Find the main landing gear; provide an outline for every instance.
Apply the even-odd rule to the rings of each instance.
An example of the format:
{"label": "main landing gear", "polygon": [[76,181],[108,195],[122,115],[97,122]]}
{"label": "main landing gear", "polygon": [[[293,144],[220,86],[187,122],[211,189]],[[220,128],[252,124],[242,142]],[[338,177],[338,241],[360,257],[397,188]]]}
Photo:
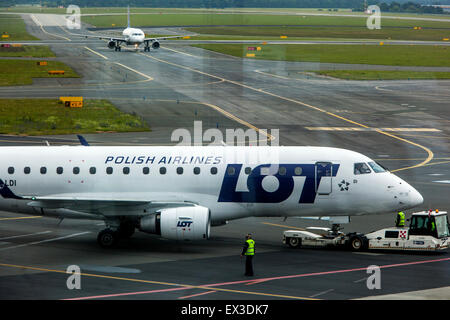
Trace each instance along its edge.
{"label": "main landing gear", "polygon": [[125,239],[129,238],[134,234],[135,230],[135,225],[131,223],[121,223],[119,227],[116,229],[109,227],[101,231],[98,235],[97,240],[99,245],[104,248],[110,248],[116,245],[120,239]]}
{"label": "main landing gear", "polygon": [[146,45],[144,48],[144,52],[150,52],[150,46]]}
{"label": "main landing gear", "polygon": [[115,51],[121,51],[121,46],[116,45],[115,47]]}

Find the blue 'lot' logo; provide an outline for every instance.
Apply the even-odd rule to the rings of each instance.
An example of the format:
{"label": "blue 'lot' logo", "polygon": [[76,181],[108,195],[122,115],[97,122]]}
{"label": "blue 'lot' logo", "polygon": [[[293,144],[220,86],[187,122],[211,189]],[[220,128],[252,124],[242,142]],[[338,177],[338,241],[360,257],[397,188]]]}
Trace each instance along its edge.
{"label": "blue 'lot' logo", "polygon": [[177,226],[178,227],[188,227],[189,229],[190,225],[194,222],[192,221],[178,221]]}
{"label": "blue 'lot' logo", "polygon": [[[338,171],[340,164],[325,163],[325,165],[309,164],[282,164],[276,165],[266,164],[255,167],[247,177],[247,185],[248,191],[236,191],[236,187],[243,164],[229,164],[226,170],[220,192],[218,202],[258,203],[279,203],[288,199],[291,195],[294,189],[294,181],[293,177],[306,177],[298,203],[314,203],[319,185],[323,176],[335,177]],[[265,168],[270,171],[274,168],[285,168],[283,173],[280,169],[274,174],[270,174],[278,179],[279,184],[278,189],[272,192],[264,190],[262,183],[267,174],[261,174],[261,168]],[[230,171],[235,172],[231,175]]]}

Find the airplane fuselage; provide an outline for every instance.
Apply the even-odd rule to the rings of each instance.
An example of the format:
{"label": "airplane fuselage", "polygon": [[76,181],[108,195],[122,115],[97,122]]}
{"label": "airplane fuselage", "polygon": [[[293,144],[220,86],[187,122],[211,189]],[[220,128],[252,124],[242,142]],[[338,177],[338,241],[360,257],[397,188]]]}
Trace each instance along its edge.
{"label": "airplane fuselage", "polygon": [[124,29],[122,33],[127,45],[133,45],[138,46],[143,43],[145,38],[145,33],[140,29],[127,27],[129,28]]}
{"label": "airplane fuselage", "polygon": [[[382,213],[408,209],[423,203],[423,198],[412,186],[393,174],[375,165],[374,161],[363,155],[349,150],[323,147],[87,147],[61,146],[57,147],[2,147],[0,163],[0,189],[4,198],[7,190],[15,196],[0,200],[0,209],[4,210],[40,214],[49,210],[47,200],[57,201],[51,211],[64,210],[64,201],[117,201],[130,202],[190,203],[209,208],[213,225],[224,221],[252,216],[347,216]],[[141,214],[135,210],[125,211],[91,210],[80,206],[80,218],[85,214],[100,215],[104,218]],[[78,212],[71,206],[72,214]]]}

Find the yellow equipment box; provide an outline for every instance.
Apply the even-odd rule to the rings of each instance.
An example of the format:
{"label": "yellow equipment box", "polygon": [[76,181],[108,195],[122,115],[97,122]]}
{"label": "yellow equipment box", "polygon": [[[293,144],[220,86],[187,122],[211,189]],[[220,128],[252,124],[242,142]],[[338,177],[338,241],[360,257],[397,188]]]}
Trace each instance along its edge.
{"label": "yellow equipment box", "polygon": [[83,97],[60,97],[60,101],[62,101],[66,107],[83,107]]}
{"label": "yellow equipment box", "polygon": [[48,74],[51,75],[64,74],[64,70],[52,70],[48,71]]}
{"label": "yellow equipment box", "polygon": [[47,61],[40,61],[36,63],[38,64],[36,65],[42,66],[46,66],[47,65]]}

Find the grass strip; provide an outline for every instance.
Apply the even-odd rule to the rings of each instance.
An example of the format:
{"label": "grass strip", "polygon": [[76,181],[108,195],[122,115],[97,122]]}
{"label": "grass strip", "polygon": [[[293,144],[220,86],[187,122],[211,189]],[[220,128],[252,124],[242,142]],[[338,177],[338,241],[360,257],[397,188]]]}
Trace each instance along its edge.
{"label": "grass strip", "polygon": [[312,44],[260,45],[261,51],[248,51],[247,47],[257,45],[229,44],[198,44],[193,46],[238,57],[246,57],[247,52],[256,54],[252,59],[259,59],[289,61],[300,61],[330,63],[355,64],[383,65],[402,66],[422,66],[445,67],[450,66],[450,47],[442,46],[412,45],[370,45]]}
{"label": "grass strip", "polygon": [[144,121],[135,115],[124,113],[119,110],[107,100],[85,100],[83,108],[75,108],[65,107],[58,99],[0,99],[0,134],[29,135],[46,135],[63,134],[109,132],[129,132],[148,131],[150,130]]}
{"label": "grass strip", "polygon": [[[27,85],[32,84],[32,78],[55,78],[78,77],[80,76],[64,63],[57,61],[47,61],[47,65],[43,66],[39,66],[35,60],[22,60],[7,59],[3,60],[0,60],[0,86]],[[63,70],[66,72],[62,75],[49,75],[47,72],[51,70]]]}

